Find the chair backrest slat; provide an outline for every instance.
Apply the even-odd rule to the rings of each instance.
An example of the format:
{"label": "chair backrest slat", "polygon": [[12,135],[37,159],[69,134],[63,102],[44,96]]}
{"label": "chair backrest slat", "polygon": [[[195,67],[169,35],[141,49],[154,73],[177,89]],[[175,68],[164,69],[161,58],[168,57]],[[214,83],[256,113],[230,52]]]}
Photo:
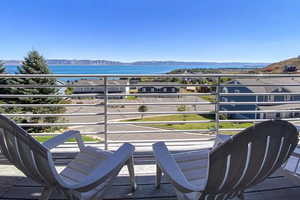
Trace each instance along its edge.
{"label": "chair backrest slat", "polygon": [[13,159],[10,154],[8,150],[7,144],[6,142],[5,133],[3,128],[0,128],[0,145],[1,151],[11,163]]}
{"label": "chair backrest slat", "polygon": [[267,158],[268,154],[272,152],[269,151],[270,143],[270,135],[269,137],[268,135],[266,144],[265,146],[264,155],[261,163],[259,163],[259,167],[260,166],[258,171],[257,172],[253,177],[254,178],[250,179],[249,183],[248,185],[252,184],[257,178],[261,173],[262,169],[266,166],[265,165]]}
{"label": "chair backrest slat", "polygon": [[7,152],[8,152],[12,161],[12,162],[16,163],[16,167],[20,169],[22,171],[24,171],[24,167],[22,162],[21,161],[20,156],[18,154],[17,146],[15,140],[16,142],[16,137],[14,135],[10,134],[5,130],[3,131],[4,135],[4,140],[7,148]]}
{"label": "chair backrest slat", "polygon": [[248,169],[249,169],[250,161],[250,159],[252,150],[251,146],[252,148],[252,143],[248,143],[247,156],[247,157],[244,168],[243,169],[242,176],[241,174],[240,178],[233,187],[234,189],[241,183],[245,176]]}
{"label": "chair backrest slat", "polygon": [[[271,120],[253,126],[236,135],[213,150],[210,155],[209,171],[208,180],[206,188],[206,195],[204,199],[209,195],[209,199],[213,197],[221,200],[225,194],[234,195],[245,189],[245,188],[258,183],[262,181],[284,163],[298,144],[298,131],[292,124],[286,121],[278,120]],[[222,195],[215,196],[218,194],[224,194]]]}
{"label": "chair backrest slat", "polygon": [[286,155],[286,152],[283,152],[282,150],[285,138],[283,137],[282,136],[281,141],[280,146],[279,146],[276,157],[273,163],[271,168],[270,169],[267,173],[268,174],[272,171],[277,163],[278,163],[280,155]]}
{"label": "chair backrest slat", "polygon": [[15,151],[14,151],[17,162],[20,164],[20,168],[21,167],[23,172],[28,176],[30,174],[28,170],[27,171],[27,167],[24,163],[21,155],[20,154],[19,144],[17,139],[14,135],[13,138],[13,146],[15,149]]}
{"label": "chair backrest slat", "polygon": [[221,184],[220,185],[218,189],[221,190],[224,186],[227,180],[229,172],[231,160],[231,156],[230,153],[227,157],[226,164],[226,168],[225,172],[224,177]]}
{"label": "chair backrest slat", "polygon": [[24,165],[26,166],[26,169],[30,175],[26,175],[32,178],[34,180],[38,182],[41,181],[41,177],[43,182],[47,182],[40,173],[37,168],[35,164],[35,162],[32,150],[30,148],[28,145],[24,145],[22,142],[18,142],[18,145],[21,157],[22,157]]}

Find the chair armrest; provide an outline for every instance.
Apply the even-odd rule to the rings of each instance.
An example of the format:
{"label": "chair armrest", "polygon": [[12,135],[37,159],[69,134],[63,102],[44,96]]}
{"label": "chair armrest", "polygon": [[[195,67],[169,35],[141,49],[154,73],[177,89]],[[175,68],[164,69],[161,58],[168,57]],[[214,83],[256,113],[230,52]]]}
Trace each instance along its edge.
{"label": "chair armrest", "polygon": [[185,193],[194,192],[200,192],[204,190],[204,186],[196,186],[192,184],[189,183],[189,182],[184,175],[181,170],[178,166],[175,160],[170,154],[164,142],[160,142],[153,144],[153,152],[158,166],[168,177],[174,185],[178,190]]}
{"label": "chair armrest", "polygon": [[74,185],[70,185],[69,184],[68,189],[76,190],[80,192],[85,192],[90,190],[96,187],[104,182],[109,178],[117,174],[126,163],[127,165],[127,161],[132,158],[134,151],[135,147],[132,145],[128,143],[124,143],[115,153],[104,162],[102,163],[93,170],[90,175],[85,178],[81,183]]}
{"label": "chair armrest", "polygon": [[79,131],[71,130],[69,131],[67,131],[48,140],[43,143],[44,146],[49,149],[49,150],[54,148],[61,144],[62,144],[68,140],[68,139],[75,138],[77,142],[79,148],[81,151],[84,147],[84,144],[80,133]]}
{"label": "chair armrest", "polygon": [[217,147],[218,146],[226,141],[231,138],[231,135],[219,134],[217,134],[215,140],[215,142],[213,148]]}
{"label": "chair armrest", "polygon": [[295,152],[292,152],[291,156],[294,156],[300,158],[300,147],[298,146],[297,146],[294,151]]}

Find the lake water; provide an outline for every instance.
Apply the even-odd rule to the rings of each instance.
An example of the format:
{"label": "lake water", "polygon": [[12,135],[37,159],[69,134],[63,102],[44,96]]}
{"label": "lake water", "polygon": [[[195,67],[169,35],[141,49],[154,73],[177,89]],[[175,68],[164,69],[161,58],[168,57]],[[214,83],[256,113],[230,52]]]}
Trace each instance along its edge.
{"label": "lake water", "polygon": [[[175,69],[186,68],[202,68],[206,69],[229,68],[254,68],[263,67],[263,65],[255,66],[236,64],[210,64],[208,65],[193,65],[189,66],[169,65],[153,65],[155,66],[147,65],[140,66],[136,65],[111,65],[107,66],[83,65],[62,65],[58,66],[54,65],[50,65],[49,67],[53,73],[58,74],[160,74],[169,72]],[[17,72],[17,66],[10,65],[6,66],[6,71],[9,73],[13,73]]]}

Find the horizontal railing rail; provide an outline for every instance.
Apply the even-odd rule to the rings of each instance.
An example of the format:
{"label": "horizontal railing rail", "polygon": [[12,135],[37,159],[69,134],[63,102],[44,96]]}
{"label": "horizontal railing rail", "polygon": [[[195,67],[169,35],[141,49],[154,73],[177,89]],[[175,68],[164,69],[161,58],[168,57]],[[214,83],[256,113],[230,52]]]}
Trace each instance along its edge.
{"label": "horizontal railing rail", "polygon": [[[27,123],[23,122],[18,124],[24,128],[31,127],[59,127],[73,129],[79,129],[83,135],[100,136],[107,150],[109,143],[109,135],[136,134],[172,134],[187,133],[195,135],[204,133],[215,134],[226,132],[234,132],[242,130],[249,125],[277,118],[283,118],[294,123],[300,123],[300,74],[154,74],[48,74],[0,74],[0,78],[22,78],[26,79],[35,78],[45,78],[62,79],[54,84],[0,84],[0,91],[0,109],[27,108],[27,112],[2,113],[10,118],[43,118],[65,118],[69,120],[61,122],[45,122]],[[55,88],[59,91],[54,94],[1,94],[1,89],[22,88],[28,89],[49,88]],[[67,101],[53,104],[47,103],[15,103],[27,98],[31,99],[61,98]],[[260,84],[258,79],[280,79],[282,78],[289,79],[289,82],[279,81],[272,83],[268,82]],[[253,81],[246,84],[232,82],[236,79],[256,79],[258,83],[253,85]],[[28,108],[49,108],[49,113],[39,113],[35,111],[29,112]],[[67,113],[51,113],[51,109],[56,107],[67,108]],[[35,136],[54,135],[59,133],[31,133]],[[261,90],[250,92],[252,88],[268,88],[265,92]],[[141,91],[141,88],[157,87],[155,91],[149,90]],[[74,81],[80,79],[89,79],[93,83]],[[63,92],[69,88],[73,88],[73,94]],[[149,107],[143,112],[137,109],[141,106]],[[173,88],[177,90],[164,90],[161,88]],[[170,83],[171,78],[176,78],[176,82]],[[172,119],[173,116],[181,116],[180,121],[176,117]],[[271,91],[277,86],[280,90]],[[281,90],[284,86],[289,89]],[[144,80],[137,80],[140,78],[147,78]],[[225,92],[225,88],[231,91]],[[64,82],[67,78],[71,80]],[[158,92],[159,88],[163,91]],[[146,117],[155,117],[150,119]],[[146,81],[152,82],[147,84]]]}
{"label": "horizontal railing rail", "polygon": [[54,113],[44,114],[38,114],[22,113],[15,113],[13,114],[4,114],[5,116],[12,117],[55,117],[72,116],[95,116],[104,115],[104,113],[68,113],[58,114]]}
{"label": "horizontal railing rail", "polygon": [[250,102],[246,101],[248,102],[220,102],[220,104],[225,105],[247,105],[251,104],[249,105],[262,104],[267,105],[271,104],[275,105],[275,104],[279,105],[286,104],[300,104],[300,101],[248,101]]}
{"label": "horizontal railing rail", "polygon": [[130,94],[107,94],[108,98],[110,96],[135,96],[139,97],[140,95],[140,97],[155,96],[153,97],[158,96],[198,96],[196,95],[200,96],[213,95],[216,93],[166,93],[168,94],[160,93],[153,93],[149,94],[141,93],[134,93]]}
{"label": "horizontal railing rail", "polygon": [[275,93],[220,93],[220,95],[225,96],[260,96],[271,95],[273,96],[276,95],[274,96],[279,95],[300,95],[300,92],[295,93],[291,92],[290,93],[286,92],[277,93],[279,92]]}
{"label": "horizontal railing rail", "polygon": [[116,103],[110,103],[106,104],[109,106],[124,105],[130,106],[131,105],[212,105],[216,103],[210,102],[159,102],[155,103],[149,102],[140,102],[134,103],[122,102],[118,103],[120,102]]}
{"label": "horizontal railing rail", "polygon": [[91,107],[92,105],[92,107],[105,106],[102,104],[0,104],[0,107],[78,107],[87,106]]}
{"label": "horizontal railing rail", "polygon": [[6,94],[0,94],[0,97],[3,98],[24,98],[28,97],[41,98],[60,97],[74,98],[77,97],[92,97],[105,96],[102,94],[80,94],[64,95],[37,95],[39,94],[31,95],[22,95]]}

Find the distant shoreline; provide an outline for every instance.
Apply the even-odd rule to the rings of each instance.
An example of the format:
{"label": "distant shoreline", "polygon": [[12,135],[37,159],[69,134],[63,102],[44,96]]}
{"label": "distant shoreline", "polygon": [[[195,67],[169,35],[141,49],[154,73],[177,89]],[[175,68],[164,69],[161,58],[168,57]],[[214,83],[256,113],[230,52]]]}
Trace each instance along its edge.
{"label": "distant shoreline", "polygon": [[[120,66],[145,67],[149,66],[150,67],[156,66],[161,67],[159,66],[164,66],[187,67],[185,68],[193,67],[197,66],[197,68],[202,69],[245,69],[243,68],[252,69],[262,68],[269,64],[261,65],[263,64],[258,64],[256,67],[255,64],[253,66],[248,64],[249,65],[248,67],[246,63],[243,67],[231,67],[230,68],[230,64],[224,63],[223,67],[221,63],[211,63],[211,65],[219,65],[221,66],[217,68],[216,66],[209,68],[209,64],[201,64],[204,66],[193,65],[183,65],[177,64],[179,65],[173,64],[152,64],[154,65],[148,64],[144,65],[140,64],[106,64],[108,65],[98,64],[48,64],[48,66],[65,66],[69,67],[76,66],[95,66],[99,67],[104,66],[110,66],[115,67]],[[20,64],[4,64],[4,66],[18,66],[22,64]],[[240,63],[231,63],[231,64],[235,65],[234,64],[238,65]],[[228,65],[229,67],[225,67],[224,65]],[[243,63],[240,64],[243,65]]]}
{"label": "distant shoreline", "polygon": [[[203,66],[207,65],[222,66],[228,66],[233,65],[254,67],[257,66],[265,66],[270,64],[271,63],[257,62],[200,62],[194,61],[196,62],[190,61],[192,62],[176,61],[147,61],[125,62],[114,61],[104,60],[70,60],[48,59],[46,63],[50,66],[105,66],[182,66],[186,67],[193,66]],[[22,61],[23,60],[2,60],[2,62],[9,66],[10,65],[21,65]]]}
{"label": "distant shoreline", "polygon": [[[217,73],[221,72],[228,73],[235,73],[251,71],[265,67],[265,65],[243,65],[245,64],[237,65],[239,64],[231,65],[221,65],[217,64],[213,65],[214,64],[206,65],[78,65],[49,65],[50,70],[55,74],[163,74],[171,72],[175,70],[184,72],[186,71],[190,71],[206,73]],[[6,72],[11,74],[18,72],[18,65],[6,65]]]}

